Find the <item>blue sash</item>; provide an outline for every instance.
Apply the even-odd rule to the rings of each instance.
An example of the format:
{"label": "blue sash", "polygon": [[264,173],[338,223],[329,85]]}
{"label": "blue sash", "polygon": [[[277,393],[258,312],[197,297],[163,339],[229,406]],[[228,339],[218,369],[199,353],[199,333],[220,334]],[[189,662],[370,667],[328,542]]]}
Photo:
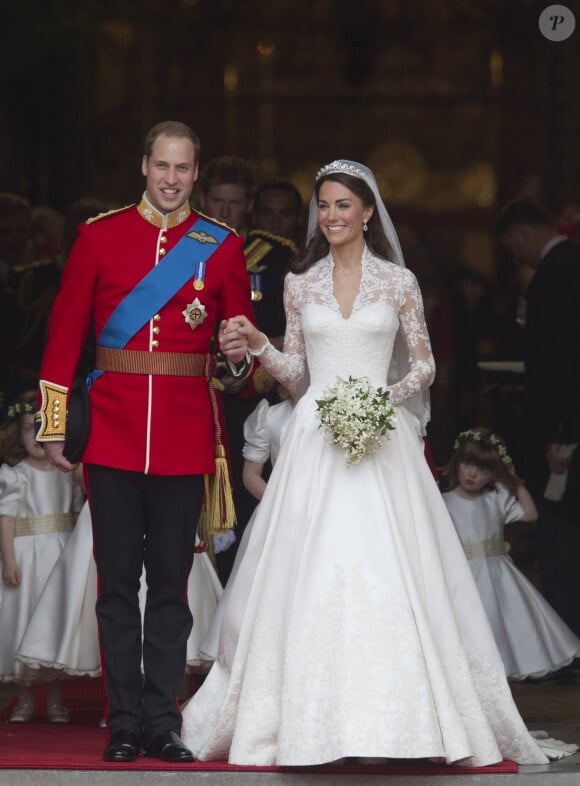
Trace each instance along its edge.
{"label": "blue sash", "polygon": [[[192,227],[173,248],[126,296],[117,306],[108,319],[98,339],[98,345],[121,350],[129,341],[171,298],[194,274],[196,264],[205,263],[224,241],[231,231],[199,217]],[[87,379],[88,386],[104,372],[96,368]]]}

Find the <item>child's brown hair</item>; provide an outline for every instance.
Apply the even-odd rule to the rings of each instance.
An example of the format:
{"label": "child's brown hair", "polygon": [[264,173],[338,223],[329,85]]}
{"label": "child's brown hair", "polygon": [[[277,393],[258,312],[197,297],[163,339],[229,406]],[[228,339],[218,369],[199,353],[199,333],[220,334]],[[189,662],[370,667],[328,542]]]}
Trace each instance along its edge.
{"label": "child's brown hair", "polygon": [[36,391],[28,391],[21,394],[14,403],[8,407],[8,419],[0,425],[0,460],[11,466],[16,465],[26,457],[27,453],[21,442],[21,435],[20,437],[22,415],[27,414],[35,414],[37,407],[37,395]]}
{"label": "child's brown hair", "polygon": [[456,488],[459,484],[459,467],[462,462],[490,472],[491,476],[488,486],[490,490],[496,490],[496,483],[503,484],[515,497],[518,488],[524,481],[514,473],[512,461],[508,453],[503,438],[495,434],[487,427],[477,427],[460,433],[454,443],[454,451],[449,461],[441,471],[442,475],[447,478],[450,490]]}

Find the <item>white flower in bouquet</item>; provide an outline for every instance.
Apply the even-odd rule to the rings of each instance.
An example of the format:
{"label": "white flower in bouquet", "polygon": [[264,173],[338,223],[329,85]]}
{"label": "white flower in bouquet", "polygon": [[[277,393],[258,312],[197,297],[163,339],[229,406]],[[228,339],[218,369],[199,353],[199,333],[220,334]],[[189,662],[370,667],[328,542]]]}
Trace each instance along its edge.
{"label": "white flower in bouquet", "polygon": [[320,425],[328,442],[343,447],[346,453],[345,462],[347,467],[359,462],[364,458],[375,453],[381,445],[381,437],[388,436],[388,432],[394,429],[395,408],[390,402],[388,390],[372,387],[367,377],[353,378],[349,376],[348,380],[339,379],[325,390],[322,398],[316,401],[318,412],[320,416]]}

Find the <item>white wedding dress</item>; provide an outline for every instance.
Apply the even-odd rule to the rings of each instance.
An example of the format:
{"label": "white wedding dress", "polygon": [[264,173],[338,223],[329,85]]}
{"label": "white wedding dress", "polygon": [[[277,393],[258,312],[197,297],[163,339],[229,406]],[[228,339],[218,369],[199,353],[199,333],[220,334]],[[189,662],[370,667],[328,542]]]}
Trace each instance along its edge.
{"label": "white wedding dress", "polygon": [[338,378],[367,376],[375,386],[385,386],[396,334],[401,327],[412,359],[409,374],[389,388],[396,406],[431,383],[434,367],[418,286],[410,271],[375,258],[365,249],[361,286],[350,316],[342,316],[332,291],[332,256],[317,262],[306,274],[287,276],[285,297],[288,321],[284,354],[268,345],[260,360],[288,388],[296,388],[308,364],[311,386],[298,401],[285,432],[280,454],[267,486],[224,615],[218,657],[202,686],[184,709],[182,736],[198,758],[254,765],[314,765],[346,757],[435,758],[478,766],[508,758],[523,763],[544,763],[548,760],[528,733],[512,699],[501,661],[466,558],[424,455],[419,421],[403,406],[397,407],[396,428],[376,454],[346,469],[342,449],[325,442],[316,411],[316,398]]}

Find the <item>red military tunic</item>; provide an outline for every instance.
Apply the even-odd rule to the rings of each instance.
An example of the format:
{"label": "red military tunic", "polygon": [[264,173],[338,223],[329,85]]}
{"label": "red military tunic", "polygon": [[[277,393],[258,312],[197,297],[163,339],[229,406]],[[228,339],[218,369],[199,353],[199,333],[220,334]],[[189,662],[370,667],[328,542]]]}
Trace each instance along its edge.
{"label": "red military tunic", "polygon": [[[61,386],[70,391],[92,317],[97,342],[107,320],[120,302],[198,220],[199,216],[187,206],[168,215],[161,214],[144,197],[139,205],[108,214],[82,226],[65,267],[60,290],[53,307],[41,372],[41,389],[44,382]],[[106,370],[91,386],[91,430],[83,461],[121,469],[159,475],[205,474],[215,472],[214,450],[215,446],[213,413],[206,378],[119,373]],[[206,262],[203,290],[193,288],[197,260],[191,259],[191,279],[124,345],[127,350],[207,354],[217,320],[243,314],[253,320],[249,283],[241,240],[232,231]],[[197,297],[206,310],[207,317],[193,330],[182,312]],[[39,435],[41,441],[52,437]]]}

